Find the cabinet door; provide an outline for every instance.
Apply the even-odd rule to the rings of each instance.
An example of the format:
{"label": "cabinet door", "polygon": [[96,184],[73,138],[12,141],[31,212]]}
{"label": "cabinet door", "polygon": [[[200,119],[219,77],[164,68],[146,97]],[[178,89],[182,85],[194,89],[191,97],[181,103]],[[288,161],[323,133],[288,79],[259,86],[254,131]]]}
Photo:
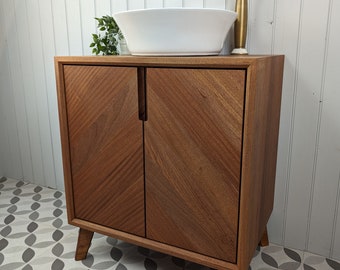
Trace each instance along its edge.
{"label": "cabinet door", "polygon": [[148,68],[147,73],[148,119],[145,123],[146,218],[146,236],[151,239],[227,261],[236,262],[241,161],[242,128],[243,124],[243,108],[245,88],[245,70],[191,69],[168,69]]}
{"label": "cabinet door", "polygon": [[75,217],[141,236],[145,236],[144,207],[144,190],[142,128],[142,123],[138,118],[137,70],[133,68],[94,66],[66,65],[64,69],[66,105],[68,122],[72,180],[72,193],[74,204],[74,213]]}

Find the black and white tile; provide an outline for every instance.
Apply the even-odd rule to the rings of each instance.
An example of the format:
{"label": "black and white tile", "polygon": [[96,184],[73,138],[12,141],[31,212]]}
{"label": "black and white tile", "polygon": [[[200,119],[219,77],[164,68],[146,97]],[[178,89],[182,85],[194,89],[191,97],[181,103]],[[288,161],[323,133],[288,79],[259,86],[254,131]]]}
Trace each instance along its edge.
{"label": "black and white tile", "polygon": [[[73,259],[77,241],[78,229],[67,224],[65,200],[64,193],[56,190],[2,177],[0,181],[0,270],[12,270],[16,269],[27,270],[45,270],[49,269],[56,270],[112,269],[117,270],[174,270],[178,269],[195,270],[208,270],[209,268],[124,242],[95,233],[87,258],[78,262]],[[286,270],[340,270],[340,263],[330,259],[313,254],[270,244],[268,247],[258,248],[251,263],[250,270],[257,270],[281,269]]]}

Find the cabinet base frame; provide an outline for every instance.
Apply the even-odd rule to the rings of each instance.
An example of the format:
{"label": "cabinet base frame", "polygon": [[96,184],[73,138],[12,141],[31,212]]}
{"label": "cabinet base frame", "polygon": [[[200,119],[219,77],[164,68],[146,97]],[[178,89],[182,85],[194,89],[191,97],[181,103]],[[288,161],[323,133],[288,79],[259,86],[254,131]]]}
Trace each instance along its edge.
{"label": "cabinet base frame", "polygon": [[[120,231],[119,231],[99,225],[77,219],[73,219],[70,224],[80,227],[78,235],[78,241],[75,256],[75,260],[82,260],[86,258],[88,251],[90,247],[94,232],[100,233],[105,235],[148,248],[174,256],[182,258],[186,260],[195,262],[219,270],[237,270],[240,268],[235,264],[234,264],[220,260],[179,248],[171,246],[141,237]],[[265,246],[269,244],[268,239],[267,228],[266,228],[259,243],[260,246]]]}
{"label": "cabinet base frame", "polygon": [[[147,248],[173,256],[177,257],[200,264],[210,267],[217,270],[239,270],[239,267],[235,264],[224,261],[190,251],[165,244],[138,236],[127,233],[79,219],[74,219],[68,223],[74,226],[80,227],[78,241],[80,239],[85,239],[89,240],[86,247],[84,247],[86,241],[84,241],[80,244],[78,242],[76,254],[81,254],[85,260],[87,252],[91,244],[90,234],[94,232],[102,234],[114,238]],[[78,252],[78,246],[82,247]],[[85,249],[86,253],[84,254]]]}

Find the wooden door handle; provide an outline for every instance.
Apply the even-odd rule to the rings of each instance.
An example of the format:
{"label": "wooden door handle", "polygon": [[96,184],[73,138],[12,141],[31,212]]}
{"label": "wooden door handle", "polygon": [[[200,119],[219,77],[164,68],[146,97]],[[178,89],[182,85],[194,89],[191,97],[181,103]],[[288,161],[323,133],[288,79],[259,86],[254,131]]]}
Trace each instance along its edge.
{"label": "wooden door handle", "polygon": [[147,110],[146,91],[146,77],[145,68],[141,67],[138,67],[137,72],[138,73],[137,76],[138,80],[137,84],[138,92],[138,109],[139,119],[143,121],[147,121]]}

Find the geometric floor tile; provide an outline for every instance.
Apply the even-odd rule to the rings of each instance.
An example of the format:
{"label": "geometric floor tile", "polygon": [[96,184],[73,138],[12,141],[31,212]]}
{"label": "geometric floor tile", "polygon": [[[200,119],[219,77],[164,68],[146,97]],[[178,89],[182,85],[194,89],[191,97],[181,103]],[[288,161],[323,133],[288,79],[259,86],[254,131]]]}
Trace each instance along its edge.
{"label": "geometric floor tile", "polygon": [[313,254],[305,252],[304,255],[303,265],[305,270],[315,270],[319,269],[332,270],[340,270],[340,262],[326,258]]}
{"label": "geometric floor tile", "polygon": [[[75,251],[78,233],[78,229],[67,224],[65,200],[64,193],[57,190],[2,177],[0,181],[0,270],[49,270],[80,270],[89,269],[138,270],[144,269],[149,270],[208,270],[209,268],[180,259],[95,233],[86,259],[81,261],[74,261]],[[287,270],[340,270],[340,263],[336,261],[315,255],[271,244],[266,247],[259,248],[255,253],[249,269],[256,270],[282,269]]]}

